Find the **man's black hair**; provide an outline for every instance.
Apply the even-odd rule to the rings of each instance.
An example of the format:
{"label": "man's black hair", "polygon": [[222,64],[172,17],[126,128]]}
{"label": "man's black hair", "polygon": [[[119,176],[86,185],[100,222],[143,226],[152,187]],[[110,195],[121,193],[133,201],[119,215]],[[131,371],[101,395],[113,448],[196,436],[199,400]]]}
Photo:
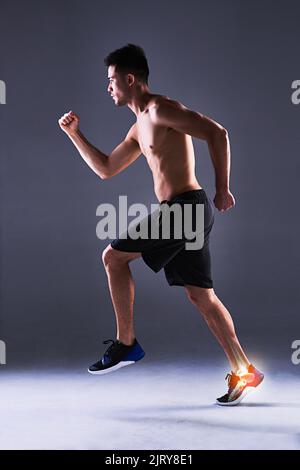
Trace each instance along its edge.
{"label": "man's black hair", "polygon": [[104,59],[104,64],[108,67],[112,65],[116,67],[116,71],[119,73],[132,73],[142,82],[148,84],[149,69],[147,59],[144,50],[139,46],[132,44],[127,44],[127,45],[112,52]]}

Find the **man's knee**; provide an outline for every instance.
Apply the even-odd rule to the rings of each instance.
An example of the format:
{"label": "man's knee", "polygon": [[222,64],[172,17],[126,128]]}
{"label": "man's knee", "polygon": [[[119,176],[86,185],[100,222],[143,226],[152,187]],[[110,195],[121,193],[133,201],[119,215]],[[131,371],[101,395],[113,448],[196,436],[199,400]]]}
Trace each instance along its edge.
{"label": "man's knee", "polygon": [[105,267],[106,268],[112,267],[115,266],[119,266],[123,264],[127,264],[131,261],[141,256],[141,253],[135,252],[129,253],[131,252],[125,252],[112,248],[111,244],[109,244],[104,250],[102,254],[102,260]]}
{"label": "man's knee", "polygon": [[195,305],[204,313],[212,306],[214,302],[216,297],[214,291],[214,289],[210,288],[203,288],[196,286],[189,286],[185,285],[185,290],[190,301]]}
{"label": "man's knee", "polygon": [[112,245],[108,245],[103,251],[102,254],[102,261],[106,269],[107,268],[117,262],[117,257],[115,251],[111,246]]}

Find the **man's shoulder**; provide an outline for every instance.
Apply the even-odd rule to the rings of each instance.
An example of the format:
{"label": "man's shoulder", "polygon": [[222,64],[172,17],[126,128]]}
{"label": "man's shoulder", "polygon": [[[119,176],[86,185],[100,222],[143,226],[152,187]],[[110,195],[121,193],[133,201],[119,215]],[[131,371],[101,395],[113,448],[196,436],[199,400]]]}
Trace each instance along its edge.
{"label": "man's shoulder", "polygon": [[149,110],[152,109],[152,110],[157,108],[160,106],[174,102],[174,100],[173,100],[167,96],[163,95],[154,95],[150,103],[149,104]]}
{"label": "man's shoulder", "polygon": [[187,109],[182,103],[174,99],[169,98],[168,96],[160,95],[156,95],[156,96],[151,106],[149,106],[149,112],[153,120],[156,121],[160,116],[171,115],[172,115],[174,111],[181,109],[181,110],[186,109]]}
{"label": "man's shoulder", "polygon": [[126,139],[132,139],[138,142],[137,124],[135,121],[130,128],[127,133]]}

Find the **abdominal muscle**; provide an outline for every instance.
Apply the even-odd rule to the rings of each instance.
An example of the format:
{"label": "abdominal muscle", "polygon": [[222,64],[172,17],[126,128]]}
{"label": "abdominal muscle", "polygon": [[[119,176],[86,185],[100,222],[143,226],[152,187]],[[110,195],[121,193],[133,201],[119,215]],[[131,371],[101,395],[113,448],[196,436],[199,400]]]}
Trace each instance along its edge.
{"label": "abdominal muscle", "polygon": [[153,175],[154,183],[154,191],[159,202],[172,199],[174,197],[184,192],[197,189],[201,189],[201,187],[196,181],[193,183],[184,184],[180,181],[175,181],[173,182],[164,177],[160,177]]}
{"label": "abdominal muscle", "polygon": [[154,186],[154,191],[157,198],[160,202],[164,200],[169,200],[177,195],[189,190],[200,189],[202,188],[198,182],[195,175],[195,161],[192,141],[190,145],[176,145],[178,146],[171,145],[168,149],[166,144],[160,152],[151,152],[151,154],[145,155],[153,176]]}

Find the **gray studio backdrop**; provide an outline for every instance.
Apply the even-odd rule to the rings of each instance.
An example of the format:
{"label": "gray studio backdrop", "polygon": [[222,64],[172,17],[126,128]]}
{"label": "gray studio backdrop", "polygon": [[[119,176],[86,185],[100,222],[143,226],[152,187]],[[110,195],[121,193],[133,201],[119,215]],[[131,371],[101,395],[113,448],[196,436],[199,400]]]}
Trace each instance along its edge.
{"label": "gray studio backdrop", "polygon": [[[129,204],[140,201],[148,206],[156,201],[150,171],[143,156],[125,171],[110,180],[102,181],[88,168],[56,123],[60,115],[71,109],[80,114],[82,131],[93,144],[108,154],[123,138],[136,117],[127,107],[116,108],[106,91],[107,77],[103,59],[108,52],[129,42],[140,44],[145,49],[150,67],[150,86],[153,92],[165,94],[219,121],[230,133],[232,152],[231,189],[236,199],[236,206],[226,214],[217,211],[211,241],[213,274],[216,292],[233,314],[241,341],[251,358],[265,365],[274,358],[281,358],[287,367],[300,371],[290,361],[292,340],[300,338],[299,303],[299,135],[300,107],[291,102],[291,83],[300,78],[298,54],[300,15],[300,1],[156,1],[46,0],[0,1],[0,79],[6,83],[6,104],[0,105],[1,191],[1,338],[7,345],[7,368],[28,365],[85,365],[96,359],[102,350],[102,341],[115,336],[114,316],[101,254],[108,242],[96,238],[96,207],[103,202],[118,204],[118,195],[127,195]],[[223,353],[181,287],[169,287],[162,272],[155,274],[139,259],[131,265],[136,284],[135,318],[137,336],[148,352],[147,360],[190,357],[201,363],[213,359],[225,363]],[[197,178],[212,200],[214,196],[214,174],[206,144],[195,140]]]}

